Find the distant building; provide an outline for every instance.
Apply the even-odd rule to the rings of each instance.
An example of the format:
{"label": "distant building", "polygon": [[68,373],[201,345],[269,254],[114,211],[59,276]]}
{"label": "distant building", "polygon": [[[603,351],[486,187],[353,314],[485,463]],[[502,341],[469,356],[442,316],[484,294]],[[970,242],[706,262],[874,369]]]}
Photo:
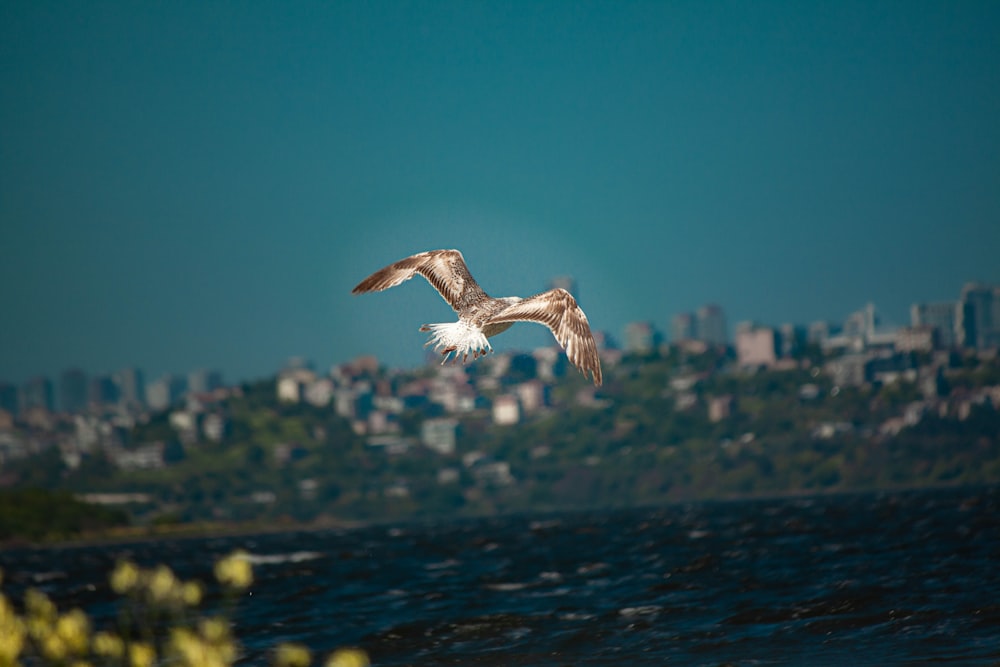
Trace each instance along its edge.
{"label": "distant building", "polygon": [[696,332],[695,319],[693,314],[685,312],[676,314],[672,317],[671,324],[671,342],[678,343],[683,341],[696,339]]}
{"label": "distant building", "polygon": [[144,374],[138,369],[129,367],[118,371],[115,375],[115,381],[118,387],[119,395],[119,400],[128,406],[137,407],[143,407],[146,403]]}
{"label": "distant building", "polygon": [[339,416],[349,419],[355,418],[355,396],[353,391],[347,387],[341,389],[336,389],[332,397],[335,413]]}
{"label": "distant building", "polygon": [[378,409],[372,409],[368,414],[366,432],[372,434],[401,433],[401,428],[397,416]]}
{"label": "distant building", "polygon": [[720,305],[713,304],[707,304],[698,309],[696,313],[696,330],[698,339],[714,345],[726,345],[728,340],[724,312]]}
{"label": "distant building", "polygon": [[527,413],[538,411],[547,405],[549,400],[549,386],[538,380],[530,380],[526,382],[518,384],[515,388],[518,397],[523,410]]}
{"label": "distant building", "polygon": [[102,407],[114,405],[118,402],[119,396],[118,388],[112,376],[108,375],[103,375],[91,378],[88,387],[88,403],[94,407]]}
{"label": "distant building", "polygon": [[85,372],[77,368],[65,370],[60,376],[59,383],[59,407],[62,412],[71,413],[79,413],[87,407],[88,391],[88,380]]}
{"label": "distant building", "polygon": [[814,321],[808,326],[807,335],[807,342],[814,344],[822,345],[830,338],[837,335],[841,332],[841,327],[827,321]]}
{"label": "distant building", "polygon": [[292,376],[287,375],[278,378],[276,385],[277,395],[278,401],[284,403],[298,403],[302,398],[302,384],[298,379]]}
{"label": "distant building", "polygon": [[356,377],[363,375],[373,375],[377,374],[379,367],[378,358],[373,355],[366,355],[358,357],[349,363],[345,365],[345,369],[349,375]]}
{"label": "distant building", "polygon": [[873,303],[868,303],[863,309],[850,314],[843,324],[843,335],[849,338],[853,338],[865,341],[870,340],[874,335],[879,322],[876,309]]}
{"label": "distant building", "polygon": [[82,452],[90,452],[100,447],[112,444],[113,430],[111,424],[94,416],[77,414],[73,418],[75,444],[77,449]]}
{"label": "distant building", "polygon": [[969,283],[963,286],[956,313],[958,345],[966,348],[985,349],[1000,347],[1000,286],[993,286],[980,283]]}
{"label": "distant building", "polygon": [[282,372],[290,371],[305,370],[314,371],[314,365],[312,361],[304,357],[298,356],[292,356],[287,360]]}
{"label": "distant building", "polygon": [[[564,352],[559,348],[555,346],[551,346],[536,349],[531,353],[536,362],[537,377],[547,381],[551,381],[564,376],[566,373],[568,362]],[[598,349],[603,348],[598,342]],[[597,338],[597,334],[595,332],[595,342]]]}
{"label": "distant building", "polygon": [[187,392],[197,394],[208,393],[223,386],[222,376],[221,372],[212,370],[200,369],[188,373]]}
{"label": "distant building", "polygon": [[509,394],[497,396],[493,403],[492,414],[494,423],[500,425],[512,425],[517,424],[520,420],[520,406],[517,397]]}
{"label": "distant building", "polygon": [[155,381],[146,386],[146,395],[148,406],[152,411],[162,411],[167,409],[183,395],[184,383],[182,379],[170,374],[165,374]]}
{"label": "distant building", "polygon": [[27,381],[22,388],[19,401],[18,401],[21,412],[27,412],[33,409],[42,409],[46,411],[52,411],[54,406],[52,382],[47,377],[38,376]]}
{"label": "distant building", "polygon": [[834,384],[841,386],[861,386],[872,379],[872,355],[865,353],[852,353],[840,356],[827,362],[825,366],[826,371],[831,377]]}
{"label": "distant building", "polygon": [[731,417],[733,413],[735,404],[735,398],[731,395],[724,395],[710,398],[708,402],[708,417],[711,422],[716,423],[727,419]]}
{"label": "distant building", "polygon": [[442,455],[452,455],[456,449],[458,425],[458,420],[447,418],[424,420],[421,429],[421,443],[426,447]]}
{"label": "distant building", "polygon": [[516,479],[512,476],[509,462],[498,461],[481,460],[471,467],[472,473],[478,482],[493,486],[507,486],[515,483]]}
{"label": "distant building", "polygon": [[658,336],[656,330],[650,322],[633,322],[626,325],[625,336],[625,352],[633,354],[650,354],[656,347],[658,343]]}
{"label": "distant building", "polygon": [[741,323],[736,332],[736,349],[739,366],[744,368],[765,367],[771,367],[778,361],[778,335],[774,328],[755,325],[751,323]]}
{"label": "distant building", "polygon": [[147,469],[158,469],[164,467],[165,463],[164,459],[165,443],[158,441],[142,445],[132,450],[118,450],[114,456],[114,462],[118,467],[126,470]]}
{"label": "distant building", "polygon": [[910,311],[912,327],[931,327],[937,330],[937,340],[940,346],[946,348],[955,347],[957,343],[956,328],[956,313],[959,305],[955,302],[936,302],[932,303],[921,303],[913,304]]}
{"label": "distant building", "polygon": [[212,442],[220,442],[228,435],[230,427],[229,421],[224,415],[217,413],[210,413],[205,415],[202,421],[202,432],[205,438]]}
{"label": "distant building", "polygon": [[333,382],[328,378],[321,378],[306,386],[303,395],[306,401],[317,407],[323,407],[329,404],[335,392],[335,387]]}
{"label": "distant building", "polygon": [[316,373],[304,366],[299,366],[294,368],[287,368],[280,373],[277,382],[277,397],[280,402],[297,403],[303,400],[307,387],[316,381]]}
{"label": "distant building", "polygon": [[908,327],[901,327],[895,333],[895,351],[900,352],[930,352],[938,347],[938,336],[940,331],[937,327],[926,325],[917,325]]}
{"label": "distant building", "polygon": [[786,323],[779,326],[778,333],[779,338],[777,348],[779,357],[787,359],[795,356],[805,345],[807,338],[806,332],[803,327],[790,323]]}

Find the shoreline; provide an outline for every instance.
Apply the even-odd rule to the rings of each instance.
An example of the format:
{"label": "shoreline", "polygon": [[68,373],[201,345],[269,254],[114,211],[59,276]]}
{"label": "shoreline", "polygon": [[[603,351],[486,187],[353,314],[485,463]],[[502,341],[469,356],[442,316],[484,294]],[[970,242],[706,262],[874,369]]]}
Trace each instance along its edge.
{"label": "shoreline", "polygon": [[330,530],[350,530],[381,525],[473,520],[501,516],[514,516],[528,514],[548,515],[552,514],[668,507],[688,504],[746,502],[763,502],[771,500],[814,498],[873,493],[899,493],[989,488],[999,485],[995,483],[910,485],[849,489],[801,489],[775,493],[705,497],[673,500],[654,504],[559,507],[542,507],[505,512],[457,514],[450,516],[414,516],[363,521],[326,517],[310,522],[284,520],[265,522],[225,522],[205,521],[158,526],[131,526],[84,534],[72,538],[60,537],[47,542],[15,539],[0,541],[0,549],[53,549],[122,544],[174,539],[199,539],[211,537],[230,537]]}

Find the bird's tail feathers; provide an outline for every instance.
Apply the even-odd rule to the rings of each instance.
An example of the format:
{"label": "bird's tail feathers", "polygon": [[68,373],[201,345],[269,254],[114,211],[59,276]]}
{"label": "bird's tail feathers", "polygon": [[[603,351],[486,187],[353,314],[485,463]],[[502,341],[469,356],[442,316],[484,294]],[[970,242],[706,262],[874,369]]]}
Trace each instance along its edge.
{"label": "bird's tail feathers", "polygon": [[464,363],[471,353],[473,359],[486,354],[493,349],[482,331],[462,321],[457,322],[426,324],[421,327],[419,331],[430,332],[431,336],[424,347],[433,345],[435,351],[440,350],[443,356],[442,363],[443,365],[453,353],[456,361],[460,358]]}

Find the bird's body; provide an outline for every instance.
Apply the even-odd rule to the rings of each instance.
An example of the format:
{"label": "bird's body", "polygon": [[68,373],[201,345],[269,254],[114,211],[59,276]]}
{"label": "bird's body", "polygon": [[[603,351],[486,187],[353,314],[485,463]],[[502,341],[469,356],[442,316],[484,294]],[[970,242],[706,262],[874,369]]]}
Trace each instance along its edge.
{"label": "bird's body", "polygon": [[596,386],[600,386],[602,378],[599,356],[586,316],[572,295],[564,289],[556,288],[527,298],[513,297],[493,298],[486,294],[470,274],[459,250],[436,250],[416,254],[396,262],[376,272],[357,285],[352,292],[356,294],[383,290],[396,286],[418,274],[424,276],[459,316],[458,322],[423,325],[420,330],[432,332],[429,344],[442,351],[446,361],[450,353],[465,360],[471,354],[474,359],[492,349],[488,339],[508,329],[517,321],[530,321],[546,325],[565,350],[568,358],[586,376],[589,372]]}

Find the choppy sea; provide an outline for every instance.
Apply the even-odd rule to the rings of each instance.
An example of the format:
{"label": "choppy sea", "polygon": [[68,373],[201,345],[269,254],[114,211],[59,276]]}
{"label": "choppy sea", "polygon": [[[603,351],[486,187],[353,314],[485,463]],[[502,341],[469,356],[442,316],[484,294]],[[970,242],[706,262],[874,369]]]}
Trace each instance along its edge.
{"label": "choppy sea", "polygon": [[165,562],[183,577],[210,581],[213,561],[239,547],[251,552],[256,580],[235,611],[236,633],[243,644],[243,664],[266,665],[269,650],[282,641],[302,642],[320,656],[340,646],[362,646],[376,665],[974,665],[1000,664],[1000,487],[696,503],[655,508],[535,515],[235,537],[164,540],[97,546],[8,549],[0,553],[5,591],[16,598],[28,585],[43,589],[63,607],[80,606],[100,623],[112,620],[116,610],[106,577],[117,559],[128,557],[146,566]]}

